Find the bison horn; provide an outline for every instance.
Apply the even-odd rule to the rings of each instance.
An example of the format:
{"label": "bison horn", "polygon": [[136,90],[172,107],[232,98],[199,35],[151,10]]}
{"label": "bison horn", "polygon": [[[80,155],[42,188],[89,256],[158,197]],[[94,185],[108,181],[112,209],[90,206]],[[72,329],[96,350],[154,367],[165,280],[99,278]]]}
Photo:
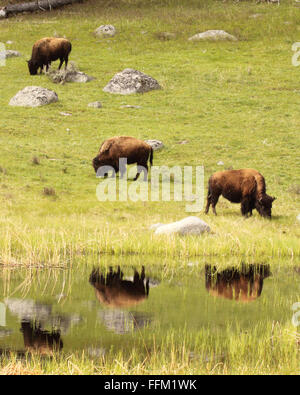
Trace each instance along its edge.
{"label": "bison horn", "polygon": [[276,200],[276,197],[272,197],[272,201]]}

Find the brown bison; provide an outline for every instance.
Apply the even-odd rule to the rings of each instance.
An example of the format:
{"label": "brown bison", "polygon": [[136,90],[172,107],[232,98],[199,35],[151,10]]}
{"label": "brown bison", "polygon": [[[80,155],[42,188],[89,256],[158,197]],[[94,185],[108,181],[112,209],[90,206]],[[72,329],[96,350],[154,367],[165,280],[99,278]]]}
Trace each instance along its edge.
{"label": "brown bison", "polygon": [[119,266],[117,271],[113,271],[111,267],[108,274],[104,276],[97,270],[93,270],[90,276],[89,283],[95,288],[96,296],[100,303],[113,308],[127,307],[138,304],[145,300],[149,294],[149,281],[148,279],[144,285],[145,275],[145,271],[143,266],[140,276],[135,269],[133,281],[123,280],[123,274]]}
{"label": "brown bison", "polygon": [[206,288],[210,295],[241,302],[250,302],[256,300],[261,294],[263,287],[263,280],[270,276],[270,271],[269,266],[257,265],[242,266],[241,271],[234,267],[218,273],[216,268],[206,264],[205,269],[205,282]]}
{"label": "brown bison", "polygon": [[32,49],[32,53],[31,58],[28,62],[29,71],[31,75],[36,75],[39,68],[41,73],[44,66],[46,66],[46,71],[48,71],[51,62],[60,59],[60,63],[58,69],[60,69],[64,61],[65,63],[65,68],[67,67],[69,54],[72,48],[71,43],[67,39],[61,38],[55,38],[47,37],[37,41],[34,45]]}
{"label": "brown bison", "polygon": [[242,169],[240,170],[232,170],[216,172],[209,178],[207,204],[205,212],[208,213],[211,204],[213,211],[216,216],[215,207],[220,196],[221,195],[233,203],[241,203],[241,211],[244,216],[251,216],[254,208],[258,211],[261,216],[271,218],[272,202],[276,199],[266,194],[266,185],[264,177],[257,171],[253,169]]}
{"label": "brown bison", "polygon": [[[149,144],[141,140],[132,137],[124,136],[116,136],[118,137],[113,137],[103,142],[101,146],[98,154],[93,160],[93,166],[97,175],[106,177],[110,166],[116,174],[120,171],[122,178],[126,171],[126,164],[132,164],[137,163],[137,173],[134,179],[135,181],[143,170],[144,174],[144,180],[147,180],[148,165],[147,164],[149,159],[152,167],[153,155],[153,149]],[[128,160],[123,162],[122,158]]]}
{"label": "brown bison", "polygon": [[50,332],[46,330],[42,330],[40,323],[34,323],[26,321],[22,321],[21,326],[21,332],[23,333],[24,343],[27,352],[34,353],[38,353],[44,355],[52,355],[56,351],[60,351],[63,347],[63,343],[60,337],[60,331],[54,331]]}

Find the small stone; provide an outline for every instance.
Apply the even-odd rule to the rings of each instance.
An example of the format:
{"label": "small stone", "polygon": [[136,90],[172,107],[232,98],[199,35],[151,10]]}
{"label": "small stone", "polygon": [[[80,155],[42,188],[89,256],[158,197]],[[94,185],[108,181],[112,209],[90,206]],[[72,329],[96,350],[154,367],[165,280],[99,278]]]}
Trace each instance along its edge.
{"label": "small stone", "polygon": [[164,41],[168,41],[176,38],[176,34],[175,33],[165,32],[158,32],[160,33],[156,33],[156,37],[160,40]]}
{"label": "small stone", "polygon": [[102,105],[100,101],[95,101],[97,102],[92,102],[88,104],[88,107],[97,108],[102,108]]}
{"label": "small stone", "polygon": [[237,41],[236,37],[222,30],[209,30],[204,32],[196,34],[188,39],[190,41],[202,41],[206,40],[211,41],[224,41],[228,40],[229,41]]}
{"label": "small stone", "polygon": [[145,142],[149,144],[153,149],[154,151],[157,150],[161,149],[165,146],[164,145],[161,141],[157,140],[153,140],[153,139],[151,140],[145,140]]}
{"label": "small stone", "polygon": [[13,44],[13,41],[9,40],[5,42],[7,43],[5,44],[9,45]]}
{"label": "small stone", "polygon": [[300,223],[300,213],[297,217],[297,219]]}
{"label": "small stone", "polygon": [[133,105],[121,105],[120,108],[133,108],[138,109],[143,108],[141,106]]}
{"label": "small stone", "polygon": [[67,116],[72,116],[72,113],[62,112],[60,112],[60,115]]}
{"label": "small stone", "polygon": [[224,164],[224,162],[222,161],[220,161],[216,164],[219,166],[223,166]]}
{"label": "small stone", "polygon": [[111,37],[115,36],[116,32],[116,30],[114,26],[112,25],[102,25],[96,29],[94,33],[96,37]]}

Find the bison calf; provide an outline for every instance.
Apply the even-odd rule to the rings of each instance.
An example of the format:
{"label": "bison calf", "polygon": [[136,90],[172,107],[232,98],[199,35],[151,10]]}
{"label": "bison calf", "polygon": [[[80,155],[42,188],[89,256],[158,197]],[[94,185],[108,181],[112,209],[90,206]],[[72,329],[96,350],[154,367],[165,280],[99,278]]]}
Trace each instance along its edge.
{"label": "bison calf", "polygon": [[121,178],[126,171],[126,166],[125,161],[122,163],[122,159],[126,160],[127,165],[137,163],[137,174],[134,180],[137,179],[142,171],[144,172],[144,180],[147,180],[148,164],[148,159],[150,160],[150,164],[152,167],[153,155],[153,150],[150,145],[143,141],[132,137],[122,136],[113,137],[103,142],[101,146],[98,154],[93,160],[93,167],[98,176],[107,176],[108,166],[114,169],[115,173],[121,172]]}
{"label": "bison calf", "polygon": [[71,43],[67,39],[61,38],[55,38],[47,37],[37,41],[33,46],[31,59],[28,61],[28,65],[29,71],[31,75],[36,75],[40,67],[40,74],[44,66],[46,66],[46,71],[48,71],[51,62],[60,59],[59,70],[64,62],[65,62],[65,68],[67,67],[69,54],[72,48]]}
{"label": "bison calf", "polygon": [[258,211],[261,216],[271,218],[272,202],[276,199],[266,194],[266,186],[264,177],[257,171],[253,169],[242,169],[240,170],[233,170],[217,172],[212,175],[209,180],[206,213],[208,213],[211,204],[215,215],[216,215],[216,211],[215,208],[219,198],[221,195],[232,203],[241,203],[241,211],[244,216],[251,216],[254,208]]}

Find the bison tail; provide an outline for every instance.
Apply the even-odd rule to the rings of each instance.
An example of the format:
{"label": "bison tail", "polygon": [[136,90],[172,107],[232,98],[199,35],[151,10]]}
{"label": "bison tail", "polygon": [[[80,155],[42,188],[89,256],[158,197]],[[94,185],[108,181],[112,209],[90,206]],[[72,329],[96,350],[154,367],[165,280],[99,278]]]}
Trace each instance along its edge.
{"label": "bison tail", "polygon": [[152,167],[153,163],[153,149],[151,146],[150,157],[150,164]]}

